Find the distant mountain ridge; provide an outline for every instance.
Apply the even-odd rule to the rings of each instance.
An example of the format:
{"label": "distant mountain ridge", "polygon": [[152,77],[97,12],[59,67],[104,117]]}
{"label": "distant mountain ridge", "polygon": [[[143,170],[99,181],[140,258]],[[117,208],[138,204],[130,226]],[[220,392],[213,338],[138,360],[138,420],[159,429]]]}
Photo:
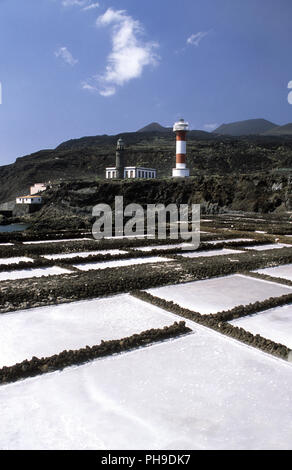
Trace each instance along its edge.
{"label": "distant mountain ridge", "polygon": [[252,135],[258,135],[266,133],[273,129],[278,128],[277,124],[276,124],[264,119],[251,119],[249,120],[239,121],[227,124],[223,124],[213,131],[214,134],[227,135],[235,136]]}
{"label": "distant mountain ridge", "polygon": [[[258,119],[252,119],[234,122],[226,124],[222,124],[211,133],[200,130],[190,130],[188,136],[191,137],[203,138],[209,136],[209,138],[222,135],[223,136],[239,137],[244,136],[282,136],[292,136],[292,123],[290,123],[280,126],[272,122],[262,118]],[[159,134],[161,133],[166,134],[172,133],[172,127],[165,127],[157,122],[153,122],[138,130],[136,133]]]}
{"label": "distant mountain ridge", "polygon": [[138,130],[137,132],[168,132],[172,130],[172,128],[170,127],[164,127],[160,125],[160,124],[156,122],[153,122]]}
{"label": "distant mountain ridge", "polygon": [[264,133],[264,135],[274,136],[287,135],[292,135],[292,123],[288,123],[288,124],[281,126],[277,126]]}
{"label": "distant mountain ridge", "polygon": [[[159,133],[164,134],[165,137],[170,137],[173,133],[173,128],[171,127],[164,127],[160,125],[160,124],[156,122],[153,122],[133,133],[138,135],[141,133],[147,134],[149,137],[152,136],[159,134]],[[206,139],[210,140],[214,138],[215,137],[212,133],[202,130],[190,130],[188,133],[188,139]]]}

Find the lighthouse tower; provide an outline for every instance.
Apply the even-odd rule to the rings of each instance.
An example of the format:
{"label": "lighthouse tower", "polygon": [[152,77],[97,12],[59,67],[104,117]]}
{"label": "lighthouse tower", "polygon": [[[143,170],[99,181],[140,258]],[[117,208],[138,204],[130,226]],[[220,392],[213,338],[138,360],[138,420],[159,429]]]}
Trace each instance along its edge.
{"label": "lighthouse tower", "polygon": [[124,164],[125,166],[124,158],[125,148],[123,140],[121,138],[117,140],[116,157],[116,178],[121,179],[125,178],[124,177]]}
{"label": "lighthouse tower", "polygon": [[173,177],[189,177],[189,170],[186,166],[186,135],[189,128],[189,124],[183,120],[185,119],[181,119],[173,125],[173,130],[176,134],[176,168],[173,169],[172,174]]}

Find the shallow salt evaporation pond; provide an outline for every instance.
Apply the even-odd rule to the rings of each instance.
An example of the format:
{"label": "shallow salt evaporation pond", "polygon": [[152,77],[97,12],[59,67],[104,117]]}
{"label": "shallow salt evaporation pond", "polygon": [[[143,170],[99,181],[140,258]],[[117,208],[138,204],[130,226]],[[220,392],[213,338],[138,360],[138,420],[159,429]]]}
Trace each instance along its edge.
{"label": "shallow salt evaporation pond", "polygon": [[229,322],[235,326],[240,327],[254,334],[254,335],[259,334],[264,337],[287,346],[287,347],[292,349],[292,304],[274,308],[252,315],[234,320]]}
{"label": "shallow salt evaporation pond", "polygon": [[190,243],[181,243],[177,244],[173,244],[159,245],[154,245],[142,247],[136,247],[133,249],[141,251],[146,252],[154,250],[167,250],[181,248],[191,249],[192,246],[194,246]]}
{"label": "shallow salt evaporation pond", "polygon": [[185,253],[176,253],[184,257],[190,258],[205,257],[212,257],[216,256],[229,255],[241,253],[245,252],[240,250],[224,249],[218,249],[220,250],[200,251],[196,251]]}
{"label": "shallow salt evaporation pond", "polygon": [[68,259],[76,257],[83,257],[85,258],[90,256],[99,255],[114,255],[125,254],[128,252],[127,251],[116,249],[112,249],[114,250],[101,250],[85,252],[64,253],[55,254],[47,255],[43,255],[44,258],[49,259]]}
{"label": "shallow salt evaporation pond", "polygon": [[156,238],[154,237],[148,237],[147,234],[140,234],[142,235],[137,234],[135,235],[118,235],[114,236],[104,237],[104,239],[118,239],[116,240],[122,239],[135,238],[133,239],[140,238],[146,238],[144,237],[151,238]]}
{"label": "shallow salt evaporation pond", "polygon": [[252,246],[244,246],[240,248],[243,248],[245,250],[253,250],[260,251],[276,249],[280,249],[285,247],[289,247],[292,248],[292,244],[278,243],[273,244],[258,245]]}
{"label": "shallow salt evaporation pond", "polygon": [[157,307],[126,294],[106,298],[102,298],[37,308],[27,309],[0,315],[0,367],[14,364],[35,356],[40,357],[53,355],[67,349],[78,349],[87,345],[92,346],[98,344],[103,340],[120,339],[153,328],[160,328],[173,323],[173,317],[163,310]]}
{"label": "shallow salt evaporation pond", "polygon": [[64,242],[83,241],[87,241],[89,240],[94,241],[94,239],[92,238],[76,238],[72,239],[54,239],[30,241],[26,241],[22,243],[25,244],[35,244],[52,243],[60,243]]}
{"label": "shallow salt evaporation pond", "polygon": [[290,449],[292,440],[292,365],[270,356],[203,327],[194,324],[194,333],[186,336],[129,352],[93,361],[87,364],[40,376],[0,387],[1,415],[0,425],[1,449],[178,449]]}
{"label": "shallow salt evaporation pond", "polygon": [[54,267],[36,268],[17,270],[0,272],[0,281],[9,280],[13,280],[27,278],[46,276],[65,274],[69,274],[73,272],[57,266],[52,266]]}
{"label": "shallow salt evaporation pond", "polygon": [[186,283],[155,288],[147,290],[150,294],[178,304],[182,307],[196,311],[202,314],[216,313],[223,310],[227,310],[239,305],[245,305],[270,298],[292,293],[292,287],[282,285],[269,281],[265,281],[242,275],[232,275],[230,276],[222,277]]}
{"label": "shallow salt evaporation pond", "polygon": [[5,265],[12,264],[16,264],[22,262],[31,262],[35,261],[31,258],[27,257],[22,256],[24,257],[14,257],[4,258],[0,258],[0,265],[3,264],[7,264]]}
{"label": "shallow salt evaporation pond", "polygon": [[121,260],[106,261],[98,262],[92,262],[72,265],[82,271],[86,271],[94,269],[102,269],[118,267],[151,263],[165,262],[170,261],[175,261],[170,259],[162,257],[150,257],[146,258],[133,258]]}
{"label": "shallow salt evaporation pond", "polygon": [[262,274],[285,279],[292,281],[292,264],[285,264],[287,265],[283,265],[269,268],[261,269],[254,271],[255,272]]}

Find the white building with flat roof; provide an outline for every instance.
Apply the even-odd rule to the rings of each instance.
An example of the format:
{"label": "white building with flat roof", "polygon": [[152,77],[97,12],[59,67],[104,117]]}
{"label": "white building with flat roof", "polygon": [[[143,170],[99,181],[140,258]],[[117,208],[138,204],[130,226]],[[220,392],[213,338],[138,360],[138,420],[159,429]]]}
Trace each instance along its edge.
{"label": "white building with flat roof", "polygon": [[26,195],[28,196],[21,196],[16,198],[16,204],[42,204],[42,197],[40,196]]}
{"label": "white building with flat roof", "polygon": [[46,190],[47,188],[47,184],[45,183],[37,183],[30,187],[30,195],[34,195]]}
{"label": "white building with flat roof", "polygon": [[[140,167],[131,166],[127,167],[124,167],[124,178],[127,179],[139,179],[145,178],[149,179],[156,178],[157,176],[157,170],[152,168]],[[106,169],[106,179],[116,179],[117,177],[117,171],[116,167],[109,167],[107,168]]]}

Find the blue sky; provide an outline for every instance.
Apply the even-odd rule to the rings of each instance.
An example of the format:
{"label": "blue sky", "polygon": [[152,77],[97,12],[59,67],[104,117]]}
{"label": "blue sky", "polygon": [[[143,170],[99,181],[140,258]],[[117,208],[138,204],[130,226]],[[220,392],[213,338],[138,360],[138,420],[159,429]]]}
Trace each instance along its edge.
{"label": "blue sky", "polygon": [[2,103],[0,107],[0,164],[12,163],[15,158],[44,148],[53,148],[65,140],[84,136],[134,131],[154,120],[168,126],[181,116],[190,122],[191,128],[210,130],[217,124],[252,118],[263,117],[281,125],[292,121],[292,107],[288,100],[288,83],[292,87],[291,45],[292,41],[292,0],[112,0],[0,0],[0,81],[2,85]]}

